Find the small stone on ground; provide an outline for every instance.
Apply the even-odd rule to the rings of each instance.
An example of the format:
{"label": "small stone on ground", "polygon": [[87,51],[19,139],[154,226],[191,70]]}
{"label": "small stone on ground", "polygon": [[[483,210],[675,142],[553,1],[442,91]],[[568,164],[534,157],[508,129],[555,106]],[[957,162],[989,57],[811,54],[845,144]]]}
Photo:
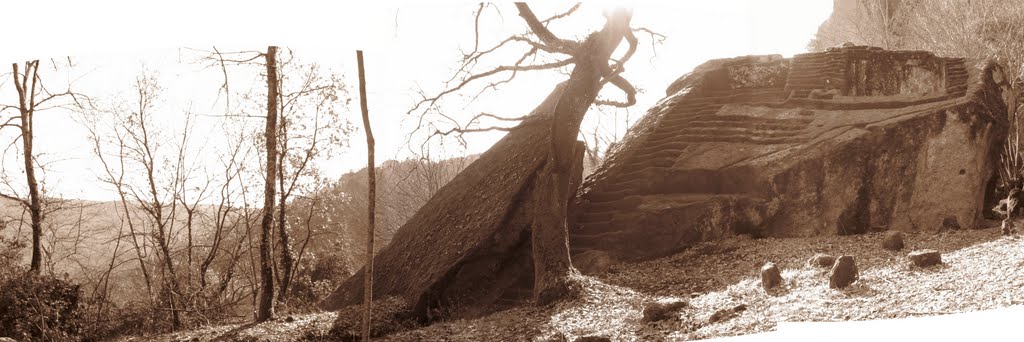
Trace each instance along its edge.
{"label": "small stone on ground", "polygon": [[659,301],[651,302],[646,304],[642,313],[643,317],[642,321],[644,323],[661,321],[670,318],[670,316],[688,305],[688,302],[679,300],[672,300],[668,301]]}
{"label": "small stone on ground", "polygon": [[762,266],[761,271],[761,282],[762,286],[765,290],[769,290],[778,286],[781,285],[783,279],[782,278],[781,273],[777,265],[771,262],[767,262]]}
{"label": "small stone on ground", "polygon": [[829,275],[829,287],[835,289],[841,289],[847,287],[857,280],[859,276],[857,267],[853,257],[845,255],[838,258],[832,268]]}
{"label": "small stone on ground", "polygon": [[942,263],[941,255],[938,251],[929,249],[923,250],[915,250],[908,254],[908,258],[918,267],[926,267]]}
{"label": "small stone on ground", "polygon": [[902,232],[896,231],[890,231],[886,232],[882,242],[882,247],[887,250],[894,251],[898,251],[903,249],[905,245],[904,242],[904,237]]}
{"label": "small stone on ground", "polygon": [[810,267],[819,268],[827,268],[832,266],[835,262],[835,257],[827,254],[821,253],[817,253],[809,259],[807,263]]}
{"label": "small stone on ground", "polygon": [[585,337],[580,337],[574,340],[574,342],[611,342],[610,338],[602,336],[583,336]]}

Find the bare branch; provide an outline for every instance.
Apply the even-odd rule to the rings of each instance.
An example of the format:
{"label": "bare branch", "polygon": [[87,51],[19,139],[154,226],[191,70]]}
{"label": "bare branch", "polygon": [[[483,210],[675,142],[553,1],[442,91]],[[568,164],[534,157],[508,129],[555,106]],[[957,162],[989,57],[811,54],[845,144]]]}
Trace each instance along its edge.
{"label": "bare branch", "polygon": [[[528,71],[552,69],[568,65],[573,63],[574,58],[570,58],[562,61],[544,64],[520,66],[499,66],[489,71],[473,75],[465,79],[456,86],[445,90],[435,96],[421,100],[411,109],[406,114],[411,114],[421,108],[424,104],[428,104],[428,107],[432,107],[442,96],[458,91],[473,81],[479,79],[494,75],[502,72],[513,71]],[[420,121],[422,122],[422,117]]]}
{"label": "bare branch", "polygon": [[544,20],[540,22],[545,25],[555,20],[557,20],[568,16],[575,12],[577,10],[578,10],[581,5],[579,2],[566,11],[560,14],[555,15]]}
{"label": "bare branch", "polygon": [[623,91],[626,96],[626,101],[624,102],[605,100],[596,100],[594,104],[601,105],[612,106],[622,108],[630,107],[636,103],[636,95],[637,91],[632,84],[619,75],[616,75],[610,78],[607,78],[608,82],[614,85]]}
{"label": "bare branch", "polygon": [[524,19],[535,36],[543,43],[559,51],[569,54],[578,49],[579,43],[574,41],[564,40],[557,37],[539,20],[526,3],[522,2],[516,2],[515,5],[519,11],[519,15]]}

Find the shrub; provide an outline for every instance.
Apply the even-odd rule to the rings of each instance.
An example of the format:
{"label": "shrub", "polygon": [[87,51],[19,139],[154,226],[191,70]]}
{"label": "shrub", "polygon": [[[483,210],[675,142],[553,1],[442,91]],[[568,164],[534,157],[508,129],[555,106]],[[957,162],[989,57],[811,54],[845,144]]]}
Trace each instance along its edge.
{"label": "shrub", "polygon": [[5,279],[0,284],[0,336],[7,336],[23,341],[34,341],[75,340],[79,338],[80,324],[78,309],[80,293],[79,286],[62,279],[50,276],[43,276],[15,269],[18,273]]}

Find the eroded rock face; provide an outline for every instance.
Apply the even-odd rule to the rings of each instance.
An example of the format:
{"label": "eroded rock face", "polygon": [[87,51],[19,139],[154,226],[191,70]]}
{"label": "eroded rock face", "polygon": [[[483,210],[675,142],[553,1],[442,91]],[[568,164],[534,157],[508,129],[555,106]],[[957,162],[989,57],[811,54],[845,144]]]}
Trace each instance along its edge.
{"label": "eroded rock face", "polygon": [[[940,57],[922,51],[889,51],[861,46],[848,46],[786,59],[779,56],[752,56],[708,61],[669,86],[668,96],[648,112],[610,153],[604,164],[585,180],[575,204],[578,213],[570,230],[573,254],[600,249],[620,260],[642,260],[668,255],[698,242],[742,234],[757,236],[792,237],[832,234],[855,234],[881,230],[909,231],[934,230],[952,226],[976,227],[983,221],[982,213],[996,203],[984,191],[995,170],[1001,140],[1007,132],[1007,108],[1003,96],[1009,94],[1002,68],[992,63]],[[831,94],[828,99],[815,99],[813,94]]]}
{"label": "eroded rock face", "polygon": [[[537,213],[531,203],[535,175],[541,168],[547,156],[551,130],[550,119],[561,92],[553,91],[526,119],[443,187],[405,224],[395,234],[391,242],[374,256],[373,297],[395,297],[416,320],[422,323],[444,318],[474,317],[530,299],[534,273],[531,252],[530,226]],[[325,310],[337,310],[362,302],[364,271],[360,270],[336,288],[319,306]],[[581,170],[583,151],[581,142],[577,147],[573,168]],[[574,190],[580,181],[570,179],[570,188]]]}

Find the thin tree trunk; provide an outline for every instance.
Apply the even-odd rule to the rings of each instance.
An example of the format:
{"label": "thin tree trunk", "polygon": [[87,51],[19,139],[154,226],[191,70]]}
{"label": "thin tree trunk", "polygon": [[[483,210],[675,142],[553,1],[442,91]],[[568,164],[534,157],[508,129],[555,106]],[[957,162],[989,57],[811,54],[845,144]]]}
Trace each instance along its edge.
{"label": "thin tree trunk", "polygon": [[272,268],[272,261],[270,251],[270,236],[272,232],[274,217],[275,193],[275,177],[277,173],[277,165],[276,152],[277,142],[278,82],[276,59],[277,46],[269,46],[265,58],[268,90],[267,117],[265,133],[266,145],[266,174],[264,207],[262,214],[260,248],[261,288],[256,322],[262,322],[272,319],[274,314],[274,276]]}
{"label": "thin tree trunk", "polygon": [[286,300],[294,264],[294,259],[292,251],[290,247],[290,237],[287,230],[286,203],[288,195],[285,189],[285,158],[288,150],[287,145],[287,123],[285,118],[282,118],[280,128],[281,135],[279,138],[282,144],[281,149],[278,154],[278,163],[280,194],[280,201],[278,211],[279,240],[281,244],[281,263],[282,271],[280,275],[280,290],[279,299],[283,304]]}
{"label": "thin tree trunk", "polygon": [[363,327],[363,341],[369,341],[371,333],[372,293],[373,261],[375,214],[376,184],[374,156],[374,140],[369,120],[366,93],[365,76],[362,51],[357,49],[357,56],[359,79],[360,103],[363,123],[367,141],[368,162],[367,166],[368,178],[368,215],[366,257],[364,269],[364,304]]}
{"label": "thin tree trunk", "polygon": [[41,224],[42,216],[42,208],[34,166],[33,145],[34,127],[33,129],[36,88],[38,76],[38,60],[26,62],[24,74],[19,81],[18,63],[12,63],[15,86],[19,96],[20,123],[26,181],[29,193],[27,204],[30,215],[32,234],[32,252],[30,264],[30,272],[40,274],[42,263],[41,238],[42,232]]}

